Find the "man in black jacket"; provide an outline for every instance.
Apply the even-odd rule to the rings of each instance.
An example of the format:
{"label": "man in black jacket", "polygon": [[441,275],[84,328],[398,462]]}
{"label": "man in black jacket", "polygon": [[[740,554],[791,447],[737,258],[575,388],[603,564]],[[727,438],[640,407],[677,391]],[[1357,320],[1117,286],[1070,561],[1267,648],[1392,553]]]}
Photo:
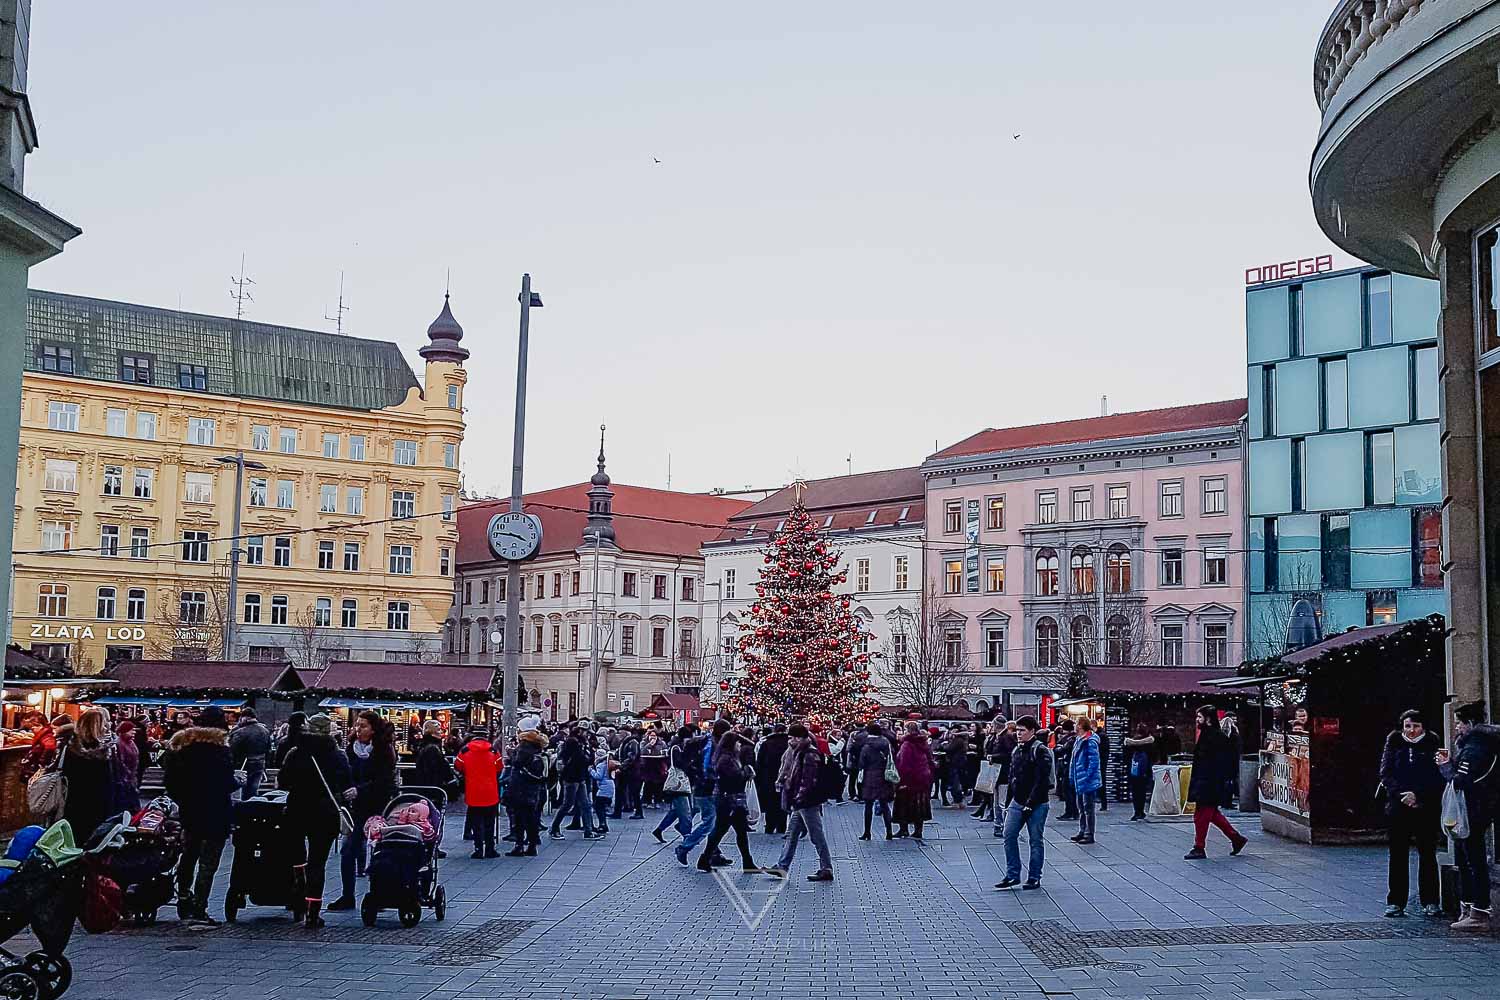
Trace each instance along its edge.
{"label": "man in black jacket", "polygon": [[212,706],[201,713],[198,726],[182,729],[173,736],[168,753],[163,758],[165,792],[178,804],[184,836],[184,848],[177,872],[179,918],[185,921],[211,925],[218,922],[208,915],[206,908],[231,825],[231,795],[239,786],[235,777],[224,714]]}
{"label": "man in black jacket", "polygon": [[1411,709],[1400,716],[1401,728],[1388,734],[1380,765],[1380,781],[1386,800],[1386,811],[1390,818],[1387,917],[1405,917],[1410,888],[1409,849],[1415,842],[1419,859],[1419,899],[1425,916],[1440,915],[1438,866],[1436,856],[1438,839],[1440,802],[1444,783],[1437,764],[1437,754],[1442,744],[1436,735],[1426,730],[1422,713]]}
{"label": "man in black jacket", "polygon": [[[1052,752],[1037,736],[1039,726],[1035,717],[1025,716],[1016,722],[1017,745],[1011,756],[1003,832],[1007,869],[1006,877],[995,888],[1009,889],[1021,883],[1021,861],[1019,851],[1019,834],[1023,825],[1027,830],[1030,848],[1027,880],[1021,887],[1028,890],[1040,889],[1044,860],[1043,834],[1049,805],[1049,794],[1055,782],[1056,766]],[[1003,813],[997,809],[997,819]]]}
{"label": "man in black jacket", "polygon": [[557,766],[562,787],[560,804],[554,815],[550,835],[553,840],[566,840],[560,829],[564,818],[571,814],[581,823],[585,840],[594,839],[592,807],[589,792],[589,771],[591,759],[577,726],[568,729],[559,748]]}
{"label": "man in black jacket", "polygon": [[768,834],[787,834],[788,813],[784,808],[776,788],[776,779],[786,752],[791,742],[785,723],[776,723],[757,749],[755,763],[756,773],[755,782],[761,810],[764,815],[764,832]]}

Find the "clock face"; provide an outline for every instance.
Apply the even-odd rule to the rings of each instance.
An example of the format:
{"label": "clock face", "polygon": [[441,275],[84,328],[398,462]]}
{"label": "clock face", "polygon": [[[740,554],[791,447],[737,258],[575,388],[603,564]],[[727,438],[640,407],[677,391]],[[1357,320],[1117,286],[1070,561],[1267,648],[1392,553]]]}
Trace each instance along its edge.
{"label": "clock face", "polygon": [[517,561],[527,559],[536,553],[542,541],[542,525],[538,517],[518,512],[506,512],[495,516],[490,520],[487,531],[489,545],[493,553],[502,560]]}

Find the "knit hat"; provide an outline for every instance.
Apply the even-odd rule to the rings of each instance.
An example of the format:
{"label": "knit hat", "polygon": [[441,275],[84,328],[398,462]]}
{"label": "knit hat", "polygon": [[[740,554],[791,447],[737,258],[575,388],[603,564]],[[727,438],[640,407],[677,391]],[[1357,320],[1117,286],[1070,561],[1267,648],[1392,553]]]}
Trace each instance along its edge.
{"label": "knit hat", "polygon": [[314,734],[327,736],[331,734],[332,724],[331,718],[326,713],[318,713],[308,718],[306,723],[307,731]]}
{"label": "knit hat", "polygon": [[518,731],[522,733],[537,731],[540,727],[540,718],[536,716],[530,716],[521,721],[518,727]]}
{"label": "knit hat", "polygon": [[595,750],[594,758],[596,764],[603,762],[608,759],[608,751],[603,749]]}

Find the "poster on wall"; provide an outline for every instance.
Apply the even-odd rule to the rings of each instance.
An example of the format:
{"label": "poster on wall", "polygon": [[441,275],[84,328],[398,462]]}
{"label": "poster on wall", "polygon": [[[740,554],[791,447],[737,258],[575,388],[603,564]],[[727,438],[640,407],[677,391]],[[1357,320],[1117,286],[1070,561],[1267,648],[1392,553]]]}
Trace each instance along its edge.
{"label": "poster on wall", "polygon": [[980,594],[980,554],[979,549],[981,504],[979,500],[970,498],[967,502],[966,517],[966,553],[965,558],[966,592],[970,594]]}
{"label": "poster on wall", "polygon": [[1310,821],[1309,800],[1310,775],[1309,762],[1309,737],[1304,734],[1270,733],[1267,738],[1266,747],[1261,754],[1259,781],[1261,809],[1268,809],[1306,824]]}

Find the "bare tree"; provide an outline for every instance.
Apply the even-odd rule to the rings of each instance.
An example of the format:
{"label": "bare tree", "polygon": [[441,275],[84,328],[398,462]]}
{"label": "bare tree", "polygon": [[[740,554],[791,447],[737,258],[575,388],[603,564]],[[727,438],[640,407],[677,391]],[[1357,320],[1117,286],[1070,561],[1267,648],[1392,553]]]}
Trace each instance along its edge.
{"label": "bare tree", "polygon": [[716,687],[721,677],[721,672],[718,654],[705,651],[695,656],[675,657],[671,662],[668,673],[668,683],[674,692],[690,693],[705,701],[704,691],[711,686]]}
{"label": "bare tree", "polygon": [[205,660],[221,658],[227,618],[229,612],[227,590],[217,578],[209,580],[183,582],[178,589],[159,591],[156,619],[157,628],[148,633],[147,650],[152,659],[170,659]]}
{"label": "bare tree", "polygon": [[878,682],[883,702],[908,706],[921,710],[951,706],[978,693],[979,678],[967,647],[966,628],[951,619],[949,607],[936,599],[936,588],[930,586],[921,613],[904,613],[896,618],[891,635],[883,644],[879,655],[883,666]]}
{"label": "bare tree", "polygon": [[326,624],[318,623],[315,607],[309,605],[293,611],[289,619],[287,657],[293,667],[301,671],[323,670],[337,651],[328,636],[330,622]]}

